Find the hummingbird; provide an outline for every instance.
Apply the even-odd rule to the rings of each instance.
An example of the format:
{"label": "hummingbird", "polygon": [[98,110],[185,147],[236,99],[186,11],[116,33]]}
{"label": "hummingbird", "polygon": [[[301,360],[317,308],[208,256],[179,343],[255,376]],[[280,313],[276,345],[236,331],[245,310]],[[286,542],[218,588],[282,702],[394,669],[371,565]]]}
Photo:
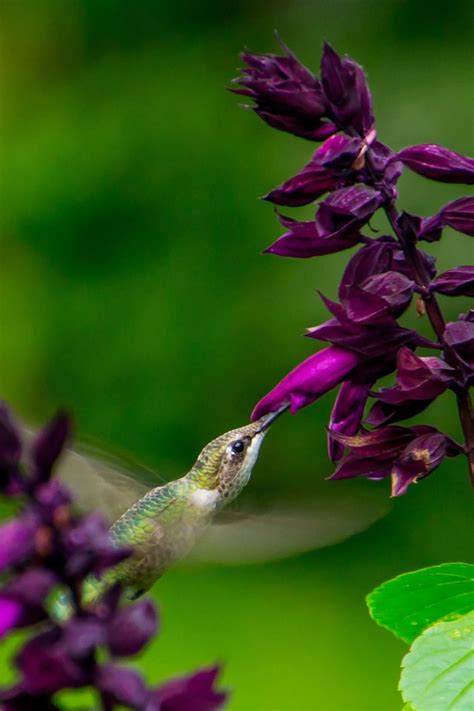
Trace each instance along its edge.
{"label": "hummingbird", "polygon": [[[275,412],[265,415],[257,421],[225,433],[213,440],[203,448],[189,472],[176,480],[152,488],[126,508],[111,525],[110,532],[111,541],[119,547],[132,547],[132,556],[108,571],[99,579],[91,576],[84,585],[83,600],[86,604],[93,604],[108,587],[120,582],[125,588],[130,599],[135,599],[141,595],[176,562],[187,555],[197,540],[212,523],[217,514],[230,502],[237,497],[249,481],[264,438],[270,426],[288,406],[286,405]],[[128,478],[112,467],[93,468],[94,475],[101,477],[111,519],[115,518],[127,499],[136,498],[142,492],[139,483],[130,487]],[[95,461],[85,459],[79,454],[70,451],[60,465],[59,476],[78,494],[79,508],[84,497],[77,485],[87,486],[87,469]],[[94,485],[93,501],[100,506],[100,488]],[[81,508],[92,508],[89,502]]]}

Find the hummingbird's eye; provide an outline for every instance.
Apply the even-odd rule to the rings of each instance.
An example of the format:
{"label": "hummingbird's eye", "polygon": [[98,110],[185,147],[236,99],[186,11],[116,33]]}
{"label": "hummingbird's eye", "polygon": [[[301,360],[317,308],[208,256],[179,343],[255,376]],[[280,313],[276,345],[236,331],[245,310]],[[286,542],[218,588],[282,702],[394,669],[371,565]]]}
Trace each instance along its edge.
{"label": "hummingbird's eye", "polygon": [[244,452],[245,448],[245,443],[241,440],[237,440],[231,445],[232,453],[236,454],[240,454]]}

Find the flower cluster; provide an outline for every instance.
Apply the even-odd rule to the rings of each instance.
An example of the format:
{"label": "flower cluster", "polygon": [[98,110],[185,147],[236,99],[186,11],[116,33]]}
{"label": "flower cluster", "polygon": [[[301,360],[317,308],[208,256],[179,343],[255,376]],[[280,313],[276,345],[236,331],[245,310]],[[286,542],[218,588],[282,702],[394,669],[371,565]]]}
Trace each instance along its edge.
{"label": "flower cluster", "polygon": [[[0,591],[0,639],[12,630],[35,625],[34,631],[16,655],[14,661],[19,680],[8,688],[0,689],[0,700],[3,711],[53,711],[58,709],[53,696],[62,689],[95,688],[104,711],[120,707],[146,711],[214,711],[224,704],[227,694],[215,690],[214,685],[220,668],[212,667],[150,689],[137,671],[118,665],[117,660],[140,652],[157,630],[157,614],[151,601],[146,599],[127,605],[121,605],[122,591],[119,586],[112,587],[93,607],[85,607],[80,599],[83,581],[89,574],[99,575],[128,556],[131,551],[115,548],[109,539],[105,521],[97,514],[80,517],[73,512],[70,494],[58,479],[51,478],[52,471],[69,435],[70,426],[68,416],[60,414],[36,436],[26,452],[19,431],[5,407],[0,407],[0,492],[17,500],[21,508],[17,516],[0,526],[0,573],[8,576]],[[53,614],[54,598],[65,591],[72,601],[73,613],[61,624]]]}
{"label": "flower cluster", "polygon": [[[461,266],[437,275],[435,259],[420,248],[420,243],[440,240],[445,226],[474,237],[474,197],[464,197],[444,205],[435,215],[425,218],[397,210],[397,182],[405,167],[428,179],[449,183],[474,184],[474,160],[436,144],[413,145],[396,153],[378,140],[370,92],[363,69],[349,57],[340,56],[328,43],[324,45],[319,79],[283,45],[284,56],[243,53],[246,66],[235,82],[234,92],[254,100],[253,110],[270,126],[313,141],[323,141],[300,172],[264,196],[277,206],[298,207],[318,200],[313,220],[301,221],[277,214],[285,233],[264,251],[281,256],[301,258],[317,257],[357,247],[344,272],[338,289],[338,303],[320,295],[332,318],[308,331],[307,336],[331,344],[302,362],[257,404],[252,417],[259,417],[288,403],[293,413],[341,384],[331,417],[328,434],[330,458],[337,464],[333,478],[364,476],[373,480],[392,476],[392,494],[403,494],[409,485],[432,472],[446,456],[467,455],[474,480],[474,424],[468,390],[474,379],[474,310],[460,315],[457,321],[446,324],[437,301],[437,294],[474,296],[474,266]],[[422,425],[410,428],[392,425],[421,412],[447,389],[456,395],[465,441],[462,446],[434,428]],[[426,312],[434,330],[433,341],[423,338],[414,330],[402,327],[397,321],[414,300],[421,316]],[[384,209],[394,233],[375,237],[362,233],[375,212]],[[390,388],[374,390],[377,379],[395,371],[396,383]],[[415,353],[420,346],[434,350],[428,358]],[[376,399],[366,416],[368,398]]]}

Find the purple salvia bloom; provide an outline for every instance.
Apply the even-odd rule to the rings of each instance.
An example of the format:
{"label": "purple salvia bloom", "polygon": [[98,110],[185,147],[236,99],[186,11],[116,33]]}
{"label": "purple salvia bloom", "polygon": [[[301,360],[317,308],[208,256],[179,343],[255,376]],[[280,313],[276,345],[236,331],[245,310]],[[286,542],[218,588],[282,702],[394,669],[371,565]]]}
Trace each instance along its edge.
{"label": "purple salvia bloom", "polygon": [[417,415],[423,411],[431,404],[432,400],[411,400],[398,404],[389,403],[381,400],[377,400],[372,407],[365,420],[366,423],[371,425],[376,428],[382,427],[391,424],[400,422],[413,417]]}
{"label": "purple salvia bloom", "polygon": [[383,202],[383,197],[381,193],[363,185],[357,185],[340,189],[331,193],[320,205],[316,217],[316,224],[322,234],[337,236],[351,234],[358,231],[360,227],[367,223]]}
{"label": "purple salvia bloom", "polygon": [[344,186],[350,179],[353,164],[361,150],[361,141],[357,139],[338,134],[327,139],[315,152],[311,160],[298,174],[267,194],[263,199],[278,205],[295,207],[308,204],[327,192]]}
{"label": "purple salvia bloom", "polygon": [[107,524],[102,515],[94,513],[86,516],[69,528],[64,534],[62,540],[66,560],[65,569],[66,574],[73,577],[91,574],[99,576],[108,568],[118,564],[131,554],[131,550],[115,547],[110,539]]}
{"label": "purple salvia bloom", "polygon": [[360,286],[351,286],[342,304],[347,317],[357,323],[372,323],[392,314],[397,317],[403,313],[410,303],[415,285],[413,281],[401,274],[390,271],[368,277]]}
{"label": "purple salvia bloom", "polygon": [[90,616],[85,617],[72,617],[62,629],[61,644],[65,654],[77,661],[85,660],[89,659],[95,652],[97,647],[104,644],[105,640],[105,629],[103,624],[97,618]]}
{"label": "purple salvia bloom", "polygon": [[0,404],[0,491],[4,491],[9,494],[17,494],[22,492],[24,488],[24,483],[19,468],[21,452],[21,440],[19,432],[9,413],[5,405]]}
{"label": "purple salvia bloom", "polygon": [[460,154],[437,144],[422,144],[408,147],[403,149],[396,155],[396,159],[415,172],[430,179],[448,183],[455,183],[474,184],[474,159]]}
{"label": "purple salvia bloom", "polygon": [[301,222],[282,215],[278,215],[279,222],[288,230],[277,241],[265,249],[265,253],[297,258],[308,258],[335,253],[351,248],[361,240],[361,235],[357,230],[349,234],[330,235],[319,229],[314,221]]}
{"label": "purple salvia bloom", "polygon": [[[368,385],[358,384],[351,381],[346,381],[342,383],[333,408],[329,424],[329,431],[340,433],[347,435],[355,435],[359,430],[361,423],[370,388]],[[336,441],[332,435],[328,433],[328,450],[331,461],[335,462],[342,458],[344,452],[344,448],[342,444]]]}
{"label": "purple salvia bloom", "polygon": [[463,379],[466,386],[474,382],[474,309],[465,314],[461,315],[457,321],[448,323],[443,336],[445,342],[457,359],[463,373]]}
{"label": "purple salvia bloom", "polygon": [[474,297],[474,266],[461,266],[447,271],[438,276],[431,284],[432,290],[441,293],[445,295],[454,296],[462,295],[470,297]]}
{"label": "purple salvia bloom", "polygon": [[365,136],[374,126],[374,120],[371,97],[362,68],[352,60],[346,57],[342,57],[325,41],[321,63],[321,78],[324,91],[330,107],[329,115],[334,118],[335,122],[344,126],[353,126],[361,136]]}
{"label": "purple salvia bloom", "polygon": [[159,704],[160,711],[216,711],[222,708],[228,697],[227,692],[218,691],[214,688],[217,678],[221,671],[219,666],[207,668],[190,675],[171,680],[162,685],[154,692],[153,697]]}
{"label": "purple salvia bloom", "polygon": [[242,75],[232,82],[241,85],[242,89],[231,89],[234,93],[248,97],[254,100],[256,104],[253,109],[263,120],[273,127],[312,140],[322,140],[338,130],[334,124],[324,120],[327,108],[320,81],[285,47],[287,56],[278,56],[270,54],[260,54],[244,53],[240,56],[248,66],[242,70]]}
{"label": "purple salvia bloom", "polygon": [[430,242],[438,241],[441,237],[443,228],[448,227],[474,237],[474,198],[470,197],[464,197],[446,204],[437,214],[421,220],[418,229],[418,238]]}
{"label": "purple salvia bloom", "polygon": [[341,348],[330,346],[312,355],[297,366],[270,391],[256,406],[252,414],[252,419],[256,420],[265,414],[275,411],[286,403],[290,403],[290,410],[292,414],[316,400],[341,382],[359,364],[360,359],[356,354]]}
{"label": "purple salvia bloom", "polygon": [[156,633],[158,628],[156,611],[151,601],[146,599],[118,610],[108,627],[107,638],[107,643],[112,656],[132,656],[140,651]]}

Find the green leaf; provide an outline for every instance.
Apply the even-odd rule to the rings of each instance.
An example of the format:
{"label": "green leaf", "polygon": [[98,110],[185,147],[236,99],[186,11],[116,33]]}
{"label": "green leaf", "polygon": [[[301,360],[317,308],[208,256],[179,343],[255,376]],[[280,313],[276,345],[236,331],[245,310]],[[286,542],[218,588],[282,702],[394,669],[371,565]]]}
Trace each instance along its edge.
{"label": "green leaf", "polygon": [[474,612],[449,622],[441,622],[430,627],[414,642],[410,651],[402,660],[402,673],[399,687],[404,701],[411,703],[419,711],[471,711],[474,707]]}
{"label": "green leaf", "polygon": [[367,600],[370,614],[377,623],[391,631],[403,640],[410,643],[425,629],[439,620],[462,615],[474,609],[474,565],[459,563],[448,563],[401,575],[383,584],[368,595]]}

